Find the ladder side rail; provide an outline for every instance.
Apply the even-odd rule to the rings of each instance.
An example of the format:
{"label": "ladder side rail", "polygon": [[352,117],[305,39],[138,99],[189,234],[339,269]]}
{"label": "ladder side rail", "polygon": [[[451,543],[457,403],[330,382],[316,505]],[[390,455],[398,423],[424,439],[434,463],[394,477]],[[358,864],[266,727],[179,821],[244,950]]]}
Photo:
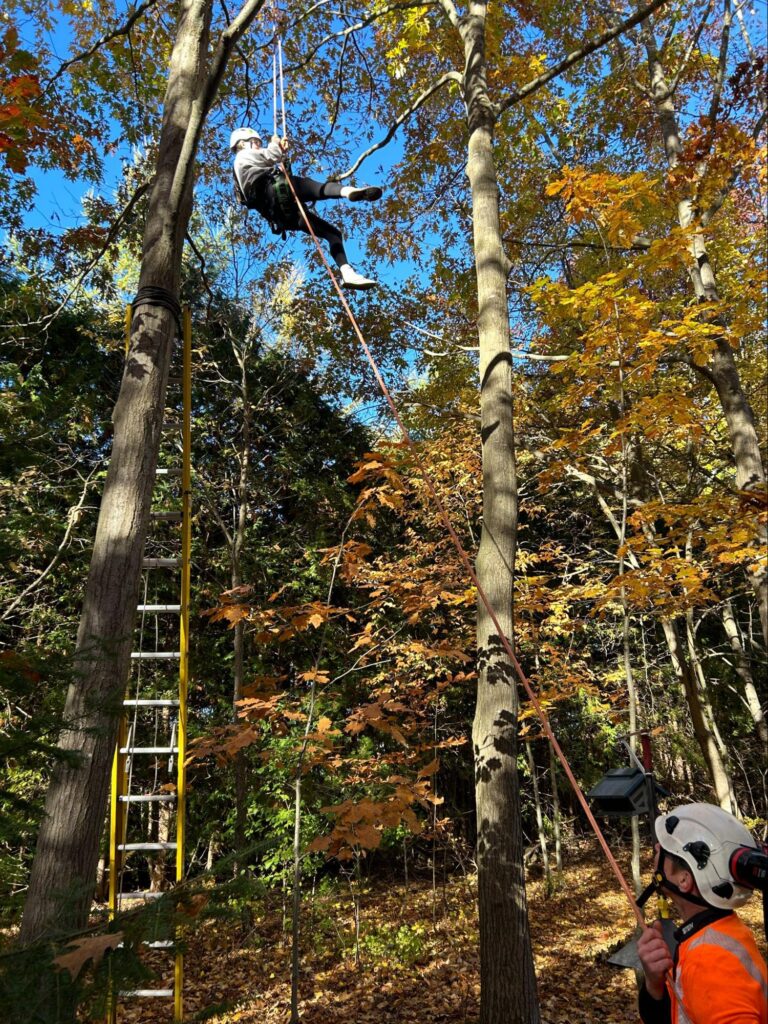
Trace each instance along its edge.
{"label": "ladder side rail", "polygon": [[[191,317],[189,307],[183,309],[182,481],[182,529],[179,694],[176,819],[176,883],[183,882],[185,867],[186,813],[186,764],[189,645],[189,611],[191,580],[191,328]],[[183,1021],[183,986],[184,974],[183,955],[177,948],[174,972],[174,1021]]]}

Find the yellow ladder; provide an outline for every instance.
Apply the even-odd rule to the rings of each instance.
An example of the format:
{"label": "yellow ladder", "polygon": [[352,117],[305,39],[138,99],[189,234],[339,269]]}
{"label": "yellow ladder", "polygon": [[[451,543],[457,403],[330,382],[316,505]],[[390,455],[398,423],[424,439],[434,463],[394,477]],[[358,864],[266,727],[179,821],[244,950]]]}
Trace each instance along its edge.
{"label": "yellow ladder", "polygon": [[[109,911],[111,920],[128,905],[149,901],[161,895],[167,855],[175,851],[175,882],[184,879],[186,820],[185,816],[189,624],[191,525],[191,318],[187,307],[182,312],[182,376],[169,378],[169,390],[181,384],[181,420],[165,420],[164,437],[171,427],[181,428],[181,465],[159,465],[167,459],[161,448],[155,493],[164,502],[172,499],[177,507],[152,509],[143,565],[143,599],[139,606],[139,641],[131,656],[131,678],[123,705],[111,781],[109,865]],[[172,987],[125,990],[111,989],[107,1018],[108,1024],[117,1024],[119,1003],[134,999],[166,999],[173,1002],[173,1022],[183,1022],[183,955],[169,936],[144,943],[151,950],[164,950],[174,957]],[[126,350],[130,333],[131,309],[126,313]],[[161,825],[169,833],[161,837]]]}

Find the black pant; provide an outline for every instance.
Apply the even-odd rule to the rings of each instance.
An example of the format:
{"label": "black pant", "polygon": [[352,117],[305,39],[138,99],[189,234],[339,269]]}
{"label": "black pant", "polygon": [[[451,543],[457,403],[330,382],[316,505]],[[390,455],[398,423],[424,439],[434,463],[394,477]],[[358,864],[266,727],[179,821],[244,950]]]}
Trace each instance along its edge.
{"label": "black pant", "polygon": [[[337,182],[331,182],[321,183],[311,178],[291,175],[291,179],[298,197],[303,203],[329,199],[341,199],[341,185]],[[328,242],[331,255],[338,267],[349,262],[346,254],[342,235],[338,228],[320,217],[312,211],[307,210],[307,218],[315,234],[320,238]],[[300,212],[298,218],[299,229],[306,233],[310,233]]]}

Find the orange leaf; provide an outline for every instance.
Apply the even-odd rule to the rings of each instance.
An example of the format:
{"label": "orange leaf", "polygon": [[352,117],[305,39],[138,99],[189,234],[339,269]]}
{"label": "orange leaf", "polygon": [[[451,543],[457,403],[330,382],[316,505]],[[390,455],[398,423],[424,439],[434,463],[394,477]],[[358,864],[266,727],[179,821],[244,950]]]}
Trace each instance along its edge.
{"label": "orange leaf", "polygon": [[72,980],[76,979],[86,962],[92,958],[95,967],[108,951],[115,948],[122,942],[123,932],[121,931],[74,940],[68,947],[73,947],[72,952],[61,954],[53,960],[58,970],[69,970]]}

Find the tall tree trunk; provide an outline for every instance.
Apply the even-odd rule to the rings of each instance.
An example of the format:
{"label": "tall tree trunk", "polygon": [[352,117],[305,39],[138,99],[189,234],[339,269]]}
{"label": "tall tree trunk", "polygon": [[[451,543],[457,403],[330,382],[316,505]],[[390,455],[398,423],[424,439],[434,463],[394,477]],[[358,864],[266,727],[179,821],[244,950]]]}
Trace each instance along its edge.
{"label": "tall tree trunk", "polygon": [[548,743],[551,786],[553,809],[553,822],[555,846],[555,857],[556,869],[559,874],[563,869],[561,831],[561,810],[559,792],[557,780],[557,759],[552,744]]}
{"label": "tall tree trunk", "polygon": [[745,654],[740,632],[735,617],[732,602],[728,599],[723,602],[722,609],[722,619],[725,631],[734,654],[736,671],[744,685],[744,699],[755,726],[755,730],[763,750],[764,760],[768,761],[768,725],[758,692],[753,679],[748,659]]}
{"label": "tall tree trunk", "polygon": [[[99,834],[105,812],[111,762],[128,671],[141,568],[162,425],[162,419],[175,324],[173,314],[161,305],[142,305],[133,318],[130,347],[114,415],[114,441],[100,511],[79,628],[75,658],[75,679],[68,691],[59,746],[77,759],[59,764],[52,775],[32,869],[19,941],[29,943],[42,935],[82,928],[87,921],[98,855]],[[211,75],[206,77],[212,0],[180,0],[177,32],[170,63],[156,168],[144,235],[139,287],[159,287],[177,297],[179,291],[183,244],[191,210],[195,157],[200,134],[235,42],[250,23],[264,0],[249,0],[219,40]]]}
{"label": "tall tree trunk", "polygon": [[[735,468],[736,488],[743,491],[765,492],[766,479],[753,411],[742,386],[732,347],[727,338],[718,336],[710,365],[697,369],[715,386],[727,426]],[[671,171],[678,165],[683,149],[675,105],[675,99],[650,22],[645,22],[640,31],[646,51],[653,99],[662,134],[667,164]],[[681,227],[691,231],[689,272],[696,297],[700,302],[717,301],[719,297],[714,269],[708,255],[705,230],[717,210],[699,212],[694,196],[682,197],[678,204],[678,221]],[[756,597],[762,628],[764,642],[768,647],[768,567],[764,561],[747,568],[747,575]],[[768,541],[768,530],[756,518],[756,534],[761,550],[765,551]]]}
{"label": "tall tree trunk", "polygon": [[[638,720],[637,709],[637,690],[631,660],[630,635],[630,624],[625,591],[622,586],[623,654],[625,676],[627,687],[629,714],[629,743],[632,750],[636,752],[637,748]],[[631,820],[632,843],[631,864],[632,875],[635,891],[639,895],[643,888],[641,872],[641,846],[638,816],[633,816]]]}
{"label": "tall tree trunk", "polygon": [[[238,505],[236,526],[232,546],[232,568],[231,579],[233,590],[242,584],[241,559],[247,522],[250,479],[250,454],[252,413],[248,384],[246,360],[236,355],[239,361],[241,374],[240,391],[243,410],[241,457],[237,494]],[[235,846],[238,851],[245,847],[247,814],[247,777],[248,765],[245,751],[239,750],[235,756],[234,764],[235,786],[235,828],[234,832]],[[234,629],[233,702],[233,716],[237,722],[238,703],[243,697],[244,674],[245,632],[244,621],[237,621]],[[243,866],[238,860],[236,870]]]}
{"label": "tall tree trunk", "polygon": [[668,619],[662,621],[664,632],[675,673],[683,687],[690,712],[694,733],[707,765],[712,781],[716,799],[720,806],[729,811],[732,810],[731,798],[732,784],[712,733],[707,724],[696,679],[682,645],[676,623]]}
{"label": "tall tree trunk", "polygon": [[526,741],[525,745],[528,765],[531,776],[531,780],[534,799],[535,814],[547,891],[551,892],[551,874],[549,854],[544,826],[544,821],[540,795],[540,790],[536,765],[531,741]]}
{"label": "tall tree trunk", "polygon": [[299,992],[301,917],[301,887],[302,881],[301,858],[301,843],[302,777],[299,769],[294,780],[294,830],[293,853],[293,881],[291,927],[291,979],[290,1024],[299,1024]]}
{"label": "tall tree trunk", "polygon": [[[467,16],[459,23],[465,54],[464,93],[469,129],[468,177],[471,189],[475,267],[477,280],[483,488],[483,526],[476,566],[478,579],[507,638],[513,639],[513,573],[518,512],[512,407],[511,357],[506,288],[508,263],[503,250],[499,217],[499,192],[493,156],[494,112],[487,93],[485,50],[485,3],[471,2]],[[472,734],[475,765],[481,992],[480,1024],[538,1024],[539,1012],[527,914],[517,768],[517,696],[515,674],[484,603],[477,603],[478,693]]]}

